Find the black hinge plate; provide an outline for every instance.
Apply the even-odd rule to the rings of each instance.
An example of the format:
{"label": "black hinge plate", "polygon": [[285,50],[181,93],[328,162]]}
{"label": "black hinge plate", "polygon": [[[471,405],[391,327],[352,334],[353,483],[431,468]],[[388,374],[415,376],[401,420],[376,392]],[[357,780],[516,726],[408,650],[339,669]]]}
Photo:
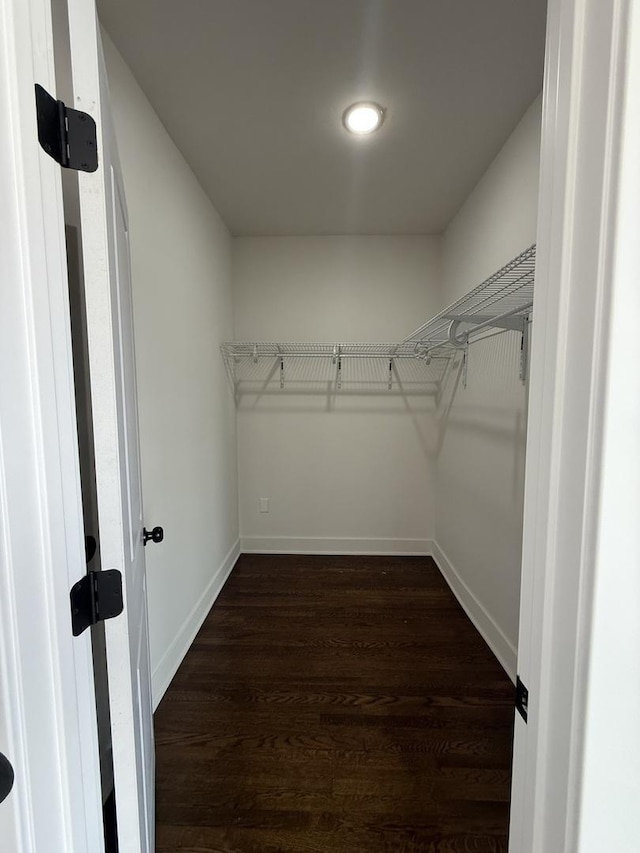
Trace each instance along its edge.
{"label": "black hinge plate", "polygon": [[528,698],[529,694],[528,690],[521,680],[519,676],[517,676],[516,687],[516,708],[525,722],[525,724],[528,720]]}
{"label": "black hinge plate", "polygon": [[92,117],[86,113],[66,107],[63,101],[54,99],[41,85],[35,84],[37,116],[38,139],[41,146],[55,161],[65,168],[79,171],[94,172],[98,167],[96,124]]}
{"label": "black hinge plate", "polygon": [[78,636],[87,628],[101,621],[116,617],[123,612],[122,574],[117,569],[100,571],[90,571],[72,587],[70,594],[72,629],[73,636]]}

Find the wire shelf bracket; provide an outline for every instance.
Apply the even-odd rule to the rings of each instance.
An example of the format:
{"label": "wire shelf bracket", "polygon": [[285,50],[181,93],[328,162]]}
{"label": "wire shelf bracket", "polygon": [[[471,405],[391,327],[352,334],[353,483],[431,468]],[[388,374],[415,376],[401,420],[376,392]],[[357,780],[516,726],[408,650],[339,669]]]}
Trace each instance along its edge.
{"label": "wire shelf bracket", "polygon": [[522,334],[520,377],[526,383],[529,345],[529,331],[533,309],[536,248],[534,244],[471,291],[421,326],[405,339],[404,344],[413,343],[417,354],[423,357],[456,349],[466,350],[469,344],[482,339],[490,330],[517,331]]}

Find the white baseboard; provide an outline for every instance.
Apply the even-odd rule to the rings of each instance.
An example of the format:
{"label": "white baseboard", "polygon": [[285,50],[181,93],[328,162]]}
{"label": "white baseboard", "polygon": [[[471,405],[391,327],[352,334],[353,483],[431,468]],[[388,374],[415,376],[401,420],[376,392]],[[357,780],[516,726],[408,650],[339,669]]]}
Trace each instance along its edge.
{"label": "white baseboard", "polygon": [[517,650],[479,600],[467,585],[438,544],[434,540],[432,555],[442,574],[457,599],[514,684],[516,680],[517,664]]}
{"label": "white baseboard", "polygon": [[221,565],[215,573],[201,596],[191,611],[180,630],[154,669],[152,676],[152,688],[153,706],[154,712],[157,707],[205,619],[233,568],[240,554],[240,544],[239,539],[232,547]]}
{"label": "white baseboard", "polygon": [[429,539],[353,538],[245,537],[241,537],[241,553],[320,555],[407,556],[428,556],[432,554],[433,541]]}

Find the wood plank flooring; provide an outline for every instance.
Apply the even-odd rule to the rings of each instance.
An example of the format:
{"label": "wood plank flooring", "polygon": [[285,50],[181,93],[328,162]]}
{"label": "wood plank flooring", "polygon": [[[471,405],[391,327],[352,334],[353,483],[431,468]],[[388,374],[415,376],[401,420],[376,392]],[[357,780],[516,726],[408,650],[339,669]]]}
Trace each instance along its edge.
{"label": "wood plank flooring", "polygon": [[186,657],[155,716],[157,759],[157,853],[224,851],[228,853],[463,853],[498,853],[507,850],[507,837],[514,700],[513,686],[453,596],[430,558],[242,556]]}

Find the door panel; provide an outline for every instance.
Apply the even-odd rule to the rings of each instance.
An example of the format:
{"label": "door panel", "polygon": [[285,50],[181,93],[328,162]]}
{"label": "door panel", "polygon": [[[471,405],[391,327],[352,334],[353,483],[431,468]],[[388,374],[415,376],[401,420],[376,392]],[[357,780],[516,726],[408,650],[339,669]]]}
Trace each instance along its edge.
{"label": "door panel", "polygon": [[102,569],[118,568],[123,574],[124,615],[105,623],[105,631],[113,750],[114,788],[120,853],[151,853],[154,846],[154,759],[144,550],[133,320],[127,210],[112,121],[100,38],[93,3],[86,0],[68,0],[68,7],[75,106],[90,113],[97,122],[99,167],[96,173],[79,175],[79,188],[94,433],[96,484]]}

